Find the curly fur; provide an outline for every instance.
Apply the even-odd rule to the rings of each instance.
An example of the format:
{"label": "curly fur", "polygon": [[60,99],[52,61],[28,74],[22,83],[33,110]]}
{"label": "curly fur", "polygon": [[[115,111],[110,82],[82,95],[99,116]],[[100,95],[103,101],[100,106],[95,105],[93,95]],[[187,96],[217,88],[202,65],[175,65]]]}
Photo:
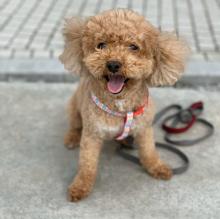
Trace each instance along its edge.
{"label": "curly fur", "polygon": [[[135,138],[139,148],[140,159],[143,166],[153,177],[163,179],[170,179],[172,175],[170,168],[160,159],[158,154],[155,149],[152,125],[154,114],[154,106],[152,100],[148,95],[147,87],[156,86],[172,85],[179,79],[184,69],[184,63],[188,53],[188,48],[184,42],[180,40],[174,35],[170,33],[161,33],[140,15],[130,10],[120,9],[107,11],[87,19],[71,18],[66,20],[66,22],[63,33],[65,41],[65,47],[60,59],[66,69],[73,73],[81,76],[79,86],[72,98],[69,105],[70,123],[70,128],[65,137],[65,144],[71,149],[80,143],[80,151],[79,170],[68,190],[69,200],[76,201],[86,197],[91,191],[95,181],[99,156],[104,139],[113,139],[123,127],[123,118],[110,116],[96,106],[91,100],[91,91],[104,103],[112,110],[125,112],[129,111],[133,111],[139,106],[143,104],[143,100],[148,96],[149,102],[144,114],[136,118],[130,134]],[[111,94],[107,89],[107,84],[106,77],[109,73],[105,63],[111,59],[120,61],[122,65],[120,72],[124,77],[129,79],[122,91],[118,94]],[[136,51],[128,50],[131,43],[136,45],[140,48]],[[101,42],[106,42],[106,48],[102,49],[96,47]]]}

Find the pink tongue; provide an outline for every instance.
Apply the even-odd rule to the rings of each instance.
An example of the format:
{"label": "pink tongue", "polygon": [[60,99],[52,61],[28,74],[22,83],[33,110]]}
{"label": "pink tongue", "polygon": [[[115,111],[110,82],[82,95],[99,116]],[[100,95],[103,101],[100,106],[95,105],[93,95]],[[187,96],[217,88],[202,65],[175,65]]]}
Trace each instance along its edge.
{"label": "pink tongue", "polygon": [[122,90],[124,83],[124,77],[120,75],[111,75],[109,78],[109,80],[107,84],[107,87],[110,92],[114,94],[117,93],[118,93]]}

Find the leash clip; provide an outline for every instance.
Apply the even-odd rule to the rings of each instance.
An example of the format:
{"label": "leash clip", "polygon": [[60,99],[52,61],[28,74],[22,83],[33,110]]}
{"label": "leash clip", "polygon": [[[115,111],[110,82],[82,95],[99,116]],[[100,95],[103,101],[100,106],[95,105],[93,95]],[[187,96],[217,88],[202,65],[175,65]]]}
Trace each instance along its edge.
{"label": "leash clip", "polygon": [[196,118],[202,113],[203,109],[203,102],[199,101],[194,103],[190,106],[190,107],[186,109],[180,110],[179,114],[179,118],[180,122],[184,123],[188,123],[195,119]]}
{"label": "leash clip", "polygon": [[183,123],[190,123],[188,122],[192,121],[194,115],[192,110],[190,109],[187,109],[180,111],[179,116],[178,114],[179,120]]}

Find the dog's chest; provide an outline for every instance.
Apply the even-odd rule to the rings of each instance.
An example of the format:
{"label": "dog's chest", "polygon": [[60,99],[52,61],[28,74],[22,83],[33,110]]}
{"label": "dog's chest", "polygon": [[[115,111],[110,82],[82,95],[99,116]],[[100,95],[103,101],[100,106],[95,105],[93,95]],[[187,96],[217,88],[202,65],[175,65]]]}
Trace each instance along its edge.
{"label": "dog's chest", "polygon": [[116,106],[119,110],[120,111],[124,111],[125,105],[125,100],[121,99],[123,100],[115,100],[115,104]]}
{"label": "dog's chest", "polygon": [[[111,123],[106,121],[107,120],[100,120],[96,122],[95,126],[98,133],[101,137],[108,139],[112,139],[119,135],[123,132],[124,126],[125,125],[123,120],[122,118],[120,122],[118,122],[118,121],[113,124],[111,121]],[[134,119],[132,123],[131,130],[130,128],[129,134],[134,134],[138,132],[143,125],[142,126],[143,120],[142,122],[138,119]]]}
{"label": "dog's chest", "polygon": [[[107,113],[108,112],[103,112],[102,116],[98,115],[96,115],[96,119],[94,124],[95,126],[96,131],[99,136],[106,139],[113,139],[115,138],[123,132],[125,124],[125,118],[123,117],[113,116]],[[129,132],[129,134],[135,134],[143,125],[143,115],[139,115],[141,116],[136,117],[133,119],[131,128]],[[125,104],[125,100],[116,100],[115,102],[115,106],[116,106],[118,111],[120,112],[125,111],[126,107]]]}
{"label": "dog's chest", "polygon": [[114,120],[114,118],[112,122],[111,120],[111,122],[105,119],[106,120],[101,120],[97,121],[95,125],[98,133],[101,137],[109,139],[109,138],[113,138],[117,136],[123,129],[123,122],[119,122],[117,121],[113,122]]}
{"label": "dog's chest", "polygon": [[[123,132],[125,124],[124,120],[125,120],[124,118],[120,118],[111,116],[106,116],[106,118],[103,118],[99,120],[96,120],[95,124],[96,130],[101,137],[107,139],[113,139],[115,138]],[[141,118],[143,116],[138,117],[140,118],[136,118],[133,119],[131,128],[129,132],[129,134],[136,134],[142,127],[144,123],[143,122],[143,118]]]}

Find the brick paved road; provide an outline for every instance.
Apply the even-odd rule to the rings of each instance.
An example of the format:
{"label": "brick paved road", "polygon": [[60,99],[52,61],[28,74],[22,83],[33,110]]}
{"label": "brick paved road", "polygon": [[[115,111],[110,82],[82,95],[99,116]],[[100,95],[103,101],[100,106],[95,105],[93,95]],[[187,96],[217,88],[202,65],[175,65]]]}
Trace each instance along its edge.
{"label": "brick paved road", "polygon": [[61,31],[64,17],[69,17],[73,15],[88,16],[110,8],[131,8],[147,17],[152,23],[162,30],[167,30],[174,31],[179,35],[186,38],[191,46],[193,53],[192,60],[204,60],[213,61],[220,60],[220,0],[0,0],[0,60],[5,59],[30,59],[45,58],[52,59],[57,57],[62,49],[63,45]]}

